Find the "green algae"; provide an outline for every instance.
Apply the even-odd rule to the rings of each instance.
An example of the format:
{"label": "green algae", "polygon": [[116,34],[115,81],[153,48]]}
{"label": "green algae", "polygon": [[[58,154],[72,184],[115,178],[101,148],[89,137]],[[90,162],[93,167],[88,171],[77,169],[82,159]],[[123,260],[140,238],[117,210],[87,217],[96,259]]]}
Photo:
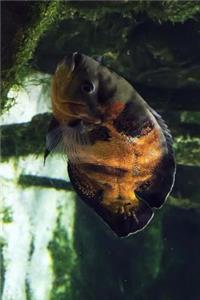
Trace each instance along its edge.
{"label": "green algae", "polygon": [[[52,265],[53,270],[54,278],[52,290],[50,298],[52,300],[59,300],[72,299],[72,275],[76,270],[77,264],[76,259],[76,255],[75,251],[73,247],[73,242],[72,238],[67,233],[62,223],[62,216],[63,213],[60,206],[59,213],[57,221],[57,225],[53,235],[53,240],[49,243],[48,248],[50,252],[51,256],[53,260],[53,267]],[[70,216],[63,216],[65,218]],[[73,216],[70,217],[73,218]]]}
{"label": "green algae", "polygon": [[179,136],[174,139],[174,145],[175,155],[177,160],[180,164],[197,165],[199,166],[200,164],[200,138],[197,137],[193,138],[195,137],[186,136],[188,137],[183,136]]}
{"label": "green algae", "polygon": [[11,223],[13,219],[12,214],[13,214],[12,212],[12,208],[10,207],[2,207],[1,211],[0,212],[0,221],[1,219],[3,223]]}
{"label": "green algae", "polygon": [[[32,73],[33,67],[31,64],[31,60],[37,47],[39,40],[44,36],[46,31],[50,30],[63,20],[76,19],[80,22],[84,19],[98,24],[103,18],[108,19],[115,14],[119,14],[131,22],[135,20],[142,14],[154,22],[163,23],[163,22],[182,23],[188,20],[198,18],[200,10],[199,4],[191,1],[167,1],[153,2],[147,1],[134,1],[134,3],[128,1],[116,2],[109,2],[94,3],[85,1],[83,2],[45,1],[41,2],[34,1],[28,6],[31,17],[30,20],[25,19],[26,25],[21,27],[16,33],[14,46],[10,55],[10,59],[12,62],[10,67],[2,70],[2,76],[3,80],[2,87],[2,111],[7,110],[15,103],[15,99],[9,99],[7,96],[8,91],[14,84],[19,86],[23,85],[23,81],[26,76]],[[124,37],[127,35],[124,31]],[[7,30],[7,27],[2,30]],[[9,23],[5,26],[9,26]]]}

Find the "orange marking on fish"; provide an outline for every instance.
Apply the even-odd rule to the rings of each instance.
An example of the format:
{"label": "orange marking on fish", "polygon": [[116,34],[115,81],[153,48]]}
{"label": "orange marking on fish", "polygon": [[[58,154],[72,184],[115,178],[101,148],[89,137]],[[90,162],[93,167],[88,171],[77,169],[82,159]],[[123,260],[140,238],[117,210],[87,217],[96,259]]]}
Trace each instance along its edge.
{"label": "orange marking on fish", "polygon": [[109,118],[113,120],[113,119],[117,118],[118,115],[123,111],[125,104],[121,101],[116,101],[116,102],[108,106],[108,107],[105,112],[105,114],[109,116]]}
{"label": "orange marking on fish", "polygon": [[[85,146],[82,150],[86,155],[79,155],[84,159],[80,162],[85,163],[98,164],[115,168],[120,168],[128,171],[121,177],[99,173],[94,171],[86,172],[88,178],[92,179],[99,183],[104,190],[103,203],[111,209],[113,199],[120,198],[130,202],[137,207],[138,201],[133,191],[143,182],[152,178],[155,169],[159,163],[162,157],[162,153],[159,138],[159,134],[158,130],[154,129],[147,135],[136,139],[131,142],[127,142],[127,138],[119,133],[108,123],[103,125],[106,126],[110,129],[112,137],[108,144],[100,141],[91,146]],[[139,173],[136,175],[133,174],[134,167],[139,169]],[[151,147],[154,150],[153,155],[150,151]],[[141,153],[138,155],[134,155],[135,152]]]}
{"label": "orange marking on fish", "polygon": [[[69,126],[71,131],[72,121],[82,120],[72,125],[81,130],[79,134],[91,132],[92,128],[98,130],[98,126],[106,127],[108,138],[104,139],[98,139],[98,133],[94,143],[81,143],[81,138],[74,143],[71,138],[71,147],[67,147],[69,140],[65,133],[63,140],[68,155],[72,160],[74,147],[79,156],[70,162],[71,172],[70,178],[75,189],[88,204],[93,206],[96,211],[111,227],[115,232],[121,236],[140,230],[150,221],[153,215],[151,207],[159,207],[163,202],[173,183],[173,176],[175,168],[170,142],[170,138],[166,137],[167,127],[159,116],[143,100],[126,80],[105,68],[87,56],[74,53],[65,59],[63,63],[59,65],[52,81],[52,103],[53,113],[57,121],[61,124]],[[153,190],[144,190],[144,199],[149,205],[139,199],[134,191],[141,191],[148,182],[153,182]],[[163,160],[161,175],[166,179],[164,171],[165,165],[169,164],[168,174],[169,181],[159,180],[160,173],[156,172]],[[98,202],[96,194],[100,191],[102,196],[101,203]],[[130,218],[127,224],[117,215],[123,215],[125,219]],[[92,89],[81,89],[87,82]],[[160,190],[155,192],[154,177]],[[123,94],[123,102],[118,98]],[[88,169],[88,165],[97,167]],[[150,199],[152,194],[156,199]]]}

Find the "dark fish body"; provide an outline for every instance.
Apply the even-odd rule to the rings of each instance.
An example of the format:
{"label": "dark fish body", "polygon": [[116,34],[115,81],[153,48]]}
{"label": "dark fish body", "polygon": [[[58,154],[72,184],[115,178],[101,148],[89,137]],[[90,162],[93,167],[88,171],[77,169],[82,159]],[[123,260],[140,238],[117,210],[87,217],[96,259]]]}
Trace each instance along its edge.
{"label": "dark fish body", "polygon": [[54,117],[50,125],[47,137],[47,146],[46,155],[61,144],[68,158],[68,172],[73,186],[80,198],[96,211],[118,236],[126,236],[141,230],[149,223],[153,216],[153,208],[158,208],[163,205],[173,186],[175,170],[175,162],[172,147],[172,139],[167,126],[162,119],[142,98],[126,80],[91,58],[81,54],[75,53],[66,57],[62,63],[58,66],[52,81],[52,104]]}

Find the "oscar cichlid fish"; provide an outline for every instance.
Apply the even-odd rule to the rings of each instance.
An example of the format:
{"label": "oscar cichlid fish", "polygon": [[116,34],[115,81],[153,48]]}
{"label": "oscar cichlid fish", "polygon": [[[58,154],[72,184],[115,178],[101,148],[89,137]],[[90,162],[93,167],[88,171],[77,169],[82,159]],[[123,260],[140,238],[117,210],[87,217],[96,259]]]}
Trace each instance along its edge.
{"label": "oscar cichlid fish", "polygon": [[118,236],[126,236],[141,230],[149,223],[153,216],[153,208],[159,208],[163,205],[173,186],[175,170],[175,161],[172,148],[172,140],[169,130],[159,114],[152,109],[126,80],[104,66],[99,62],[85,55],[75,52],[64,59],[58,66],[52,81],[52,99],[53,117],[47,133],[45,159],[51,151],[57,148],[62,149],[68,158],[68,170],[71,183],[81,199],[96,211]]}

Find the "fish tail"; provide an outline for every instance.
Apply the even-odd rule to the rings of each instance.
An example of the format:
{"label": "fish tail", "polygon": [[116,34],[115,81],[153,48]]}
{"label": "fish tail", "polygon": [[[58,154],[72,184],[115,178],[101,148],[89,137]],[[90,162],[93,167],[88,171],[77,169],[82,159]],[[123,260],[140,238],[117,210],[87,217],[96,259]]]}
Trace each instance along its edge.
{"label": "fish tail", "polygon": [[102,217],[109,225],[114,232],[120,237],[125,237],[131,234],[133,234],[145,228],[149,223],[153,217],[154,213],[150,206],[145,202],[141,200],[134,202],[130,198],[130,201],[122,199],[116,199],[109,204],[111,205],[103,205],[100,213]]}

